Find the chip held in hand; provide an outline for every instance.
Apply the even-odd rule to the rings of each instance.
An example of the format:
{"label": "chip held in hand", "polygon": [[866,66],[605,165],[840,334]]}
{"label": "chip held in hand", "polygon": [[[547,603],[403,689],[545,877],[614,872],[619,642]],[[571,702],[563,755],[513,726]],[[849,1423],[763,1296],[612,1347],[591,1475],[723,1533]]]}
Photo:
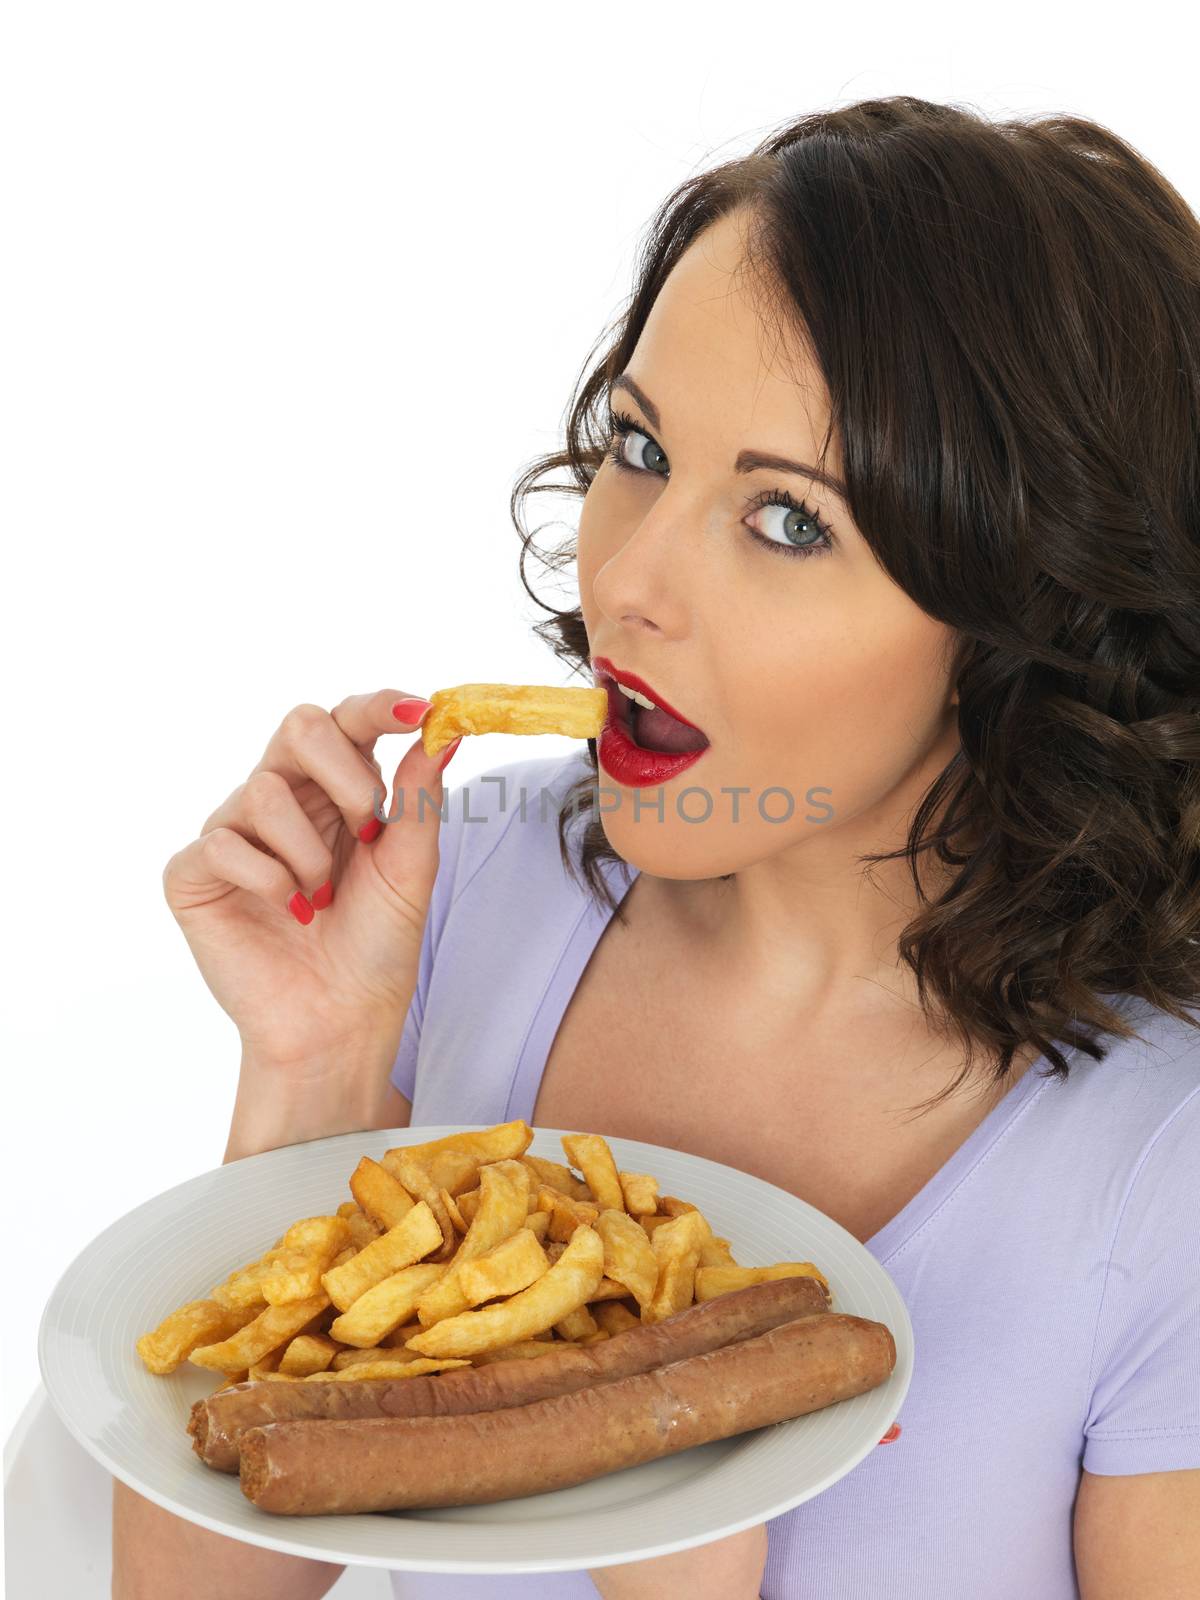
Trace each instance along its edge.
{"label": "chip held in hand", "polygon": [[421,727],[422,746],[427,755],[435,756],[460,735],[499,732],[520,734],[557,733],[576,738],[597,738],[607,717],[608,697],[605,688],[563,687],[493,683],[469,683],[431,693],[431,707]]}

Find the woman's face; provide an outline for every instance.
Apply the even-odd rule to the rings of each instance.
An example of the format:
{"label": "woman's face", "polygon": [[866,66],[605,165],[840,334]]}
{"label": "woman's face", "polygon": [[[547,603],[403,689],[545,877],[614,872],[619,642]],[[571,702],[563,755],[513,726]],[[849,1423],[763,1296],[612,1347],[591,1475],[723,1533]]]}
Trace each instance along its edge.
{"label": "woman's face", "polygon": [[[791,375],[774,369],[769,357],[773,335],[757,311],[740,252],[744,219],[735,212],[707,228],[675,265],[660,293],[624,372],[643,399],[614,384],[610,405],[632,419],[637,431],[613,437],[627,468],[606,459],[583,501],[578,544],[580,599],[592,656],[608,658],[617,674],[634,673],[707,736],[708,747],[685,771],[651,787],[629,786],[607,769],[600,743],[600,808],[608,839],[623,858],[654,876],[693,880],[731,873],[785,849],[822,847],[839,835],[841,847],[890,849],[896,829],[958,745],[947,665],[953,630],[927,616],[880,568],[835,490],[780,467],[737,471],[738,453],[751,450],[814,465],[828,415],[823,382],[802,353],[789,348]],[[752,504],[771,491],[798,504]],[[825,468],[841,475],[834,441]]]}

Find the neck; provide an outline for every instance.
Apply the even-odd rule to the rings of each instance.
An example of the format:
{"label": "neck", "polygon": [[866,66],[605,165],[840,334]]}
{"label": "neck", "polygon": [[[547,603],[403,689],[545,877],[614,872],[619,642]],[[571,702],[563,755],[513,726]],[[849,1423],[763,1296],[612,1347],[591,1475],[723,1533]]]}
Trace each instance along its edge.
{"label": "neck", "polygon": [[[896,952],[899,935],[921,906],[907,858],[863,864],[861,854],[897,849],[905,842],[910,815],[930,776],[923,772],[874,807],[827,831],[814,827],[796,843],[722,878],[655,880],[657,894],[716,981],[765,1005],[818,1022],[823,1015],[842,1016],[910,1008],[920,1014],[915,977]],[[926,852],[919,857],[922,887],[932,899],[950,881],[951,870],[941,866]]]}

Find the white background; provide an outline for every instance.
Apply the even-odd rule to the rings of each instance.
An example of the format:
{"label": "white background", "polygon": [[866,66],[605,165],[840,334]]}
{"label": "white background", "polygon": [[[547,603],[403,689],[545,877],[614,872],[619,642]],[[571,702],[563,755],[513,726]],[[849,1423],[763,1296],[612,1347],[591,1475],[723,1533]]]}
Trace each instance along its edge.
{"label": "white background", "polygon": [[[1059,111],[1094,117],[1133,142],[1195,205],[1200,198],[1191,53],[1161,7],[970,10],[934,6],[814,8],[743,0],[736,6],[285,4],[28,2],[8,8],[0,67],[4,451],[6,847],[4,894],[3,1430],[6,1436],[38,1380],[35,1339],[42,1308],[60,1274],[93,1235],[136,1204],[222,1161],[238,1068],[237,1032],[209,994],[161,895],[162,866],[247,772],[288,707],[382,687],[422,694],[459,681],[574,682],[529,628],[540,612],[521,588],[507,497],[529,458],[557,446],[571,388],[594,343],[625,301],[642,232],[669,189],[804,111],[894,92],[967,103],[993,118]],[[449,773],[453,783],[527,752],[498,734],[466,741]],[[533,499],[533,524],[574,516],[573,501]],[[380,744],[389,782],[407,735]],[[552,601],[563,593],[535,562],[530,581]],[[538,754],[569,747],[542,735]]]}

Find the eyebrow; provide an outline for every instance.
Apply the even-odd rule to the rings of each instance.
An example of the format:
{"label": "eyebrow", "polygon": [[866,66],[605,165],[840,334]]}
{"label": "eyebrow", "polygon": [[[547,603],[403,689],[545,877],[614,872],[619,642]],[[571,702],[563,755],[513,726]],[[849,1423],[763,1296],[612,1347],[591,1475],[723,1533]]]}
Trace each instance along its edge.
{"label": "eyebrow", "polygon": [[[761,469],[777,470],[802,476],[829,488],[844,500],[848,497],[847,487],[839,478],[814,466],[794,461],[778,455],[752,450],[741,450],[735,461],[735,471],[742,474]],[[661,431],[662,423],[658,409],[636,382],[626,374],[620,374],[610,383],[610,395],[620,388],[629,393],[649,419],[653,427]]]}

